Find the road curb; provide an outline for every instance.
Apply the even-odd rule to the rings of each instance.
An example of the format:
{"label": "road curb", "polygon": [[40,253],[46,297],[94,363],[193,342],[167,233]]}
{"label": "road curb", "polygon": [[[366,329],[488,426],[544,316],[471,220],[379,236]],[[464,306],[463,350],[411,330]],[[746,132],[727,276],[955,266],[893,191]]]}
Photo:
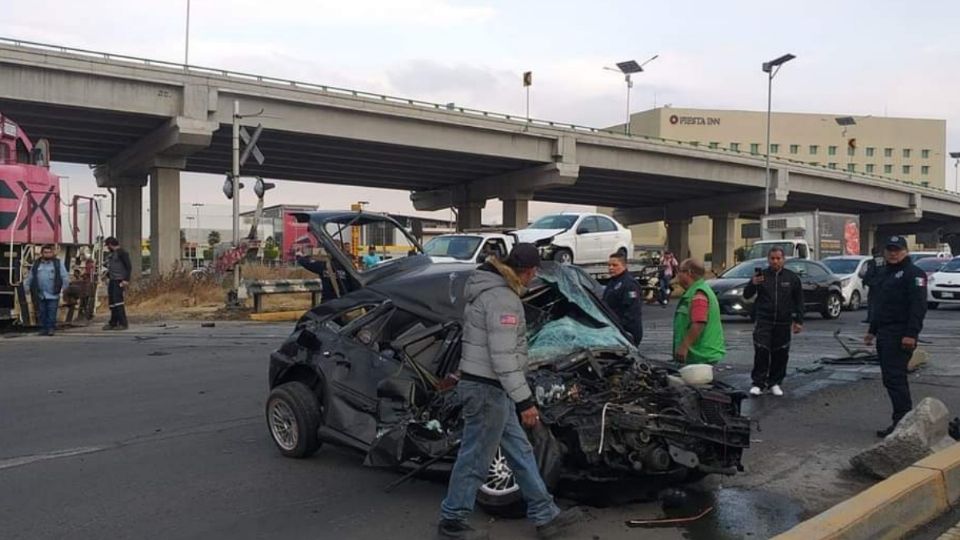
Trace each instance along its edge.
{"label": "road curb", "polygon": [[263,322],[291,322],[299,320],[305,312],[304,310],[296,310],[294,311],[284,311],[260,313],[251,313],[249,316],[251,320]]}
{"label": "road curb", "polygon": [[775,537],[774,540],[853,540],[896,539],[904,537],[908,532],[929,522],[960,502],[960,442],[922,460],[851,498]]}

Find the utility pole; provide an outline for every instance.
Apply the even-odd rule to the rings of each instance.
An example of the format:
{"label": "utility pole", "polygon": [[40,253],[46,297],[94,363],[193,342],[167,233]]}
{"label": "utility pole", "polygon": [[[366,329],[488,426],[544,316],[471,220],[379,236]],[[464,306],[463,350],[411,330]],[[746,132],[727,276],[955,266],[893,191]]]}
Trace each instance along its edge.
{"label": "utility pole", "polygon": [[186,17],[185,40],[185,47],[184,66],[186,67],[189,62],[189,48],[190,26],[190,0],[187,0],[186,9]]}
{"label": "utility pole", "polygon": [[[240,244],[240,228],[239,223],[240,205],[239,201],[240,183],[240,116],[239,101],[235,99],[234,104],[232,131],[232,167],[231,178],[233,194],[232,203],[233,201],[233,244],[234,248],[238,248]],[[235,293],[239,291],[240,283],[240,260],[234,266],[234,278],[233,289]]]}

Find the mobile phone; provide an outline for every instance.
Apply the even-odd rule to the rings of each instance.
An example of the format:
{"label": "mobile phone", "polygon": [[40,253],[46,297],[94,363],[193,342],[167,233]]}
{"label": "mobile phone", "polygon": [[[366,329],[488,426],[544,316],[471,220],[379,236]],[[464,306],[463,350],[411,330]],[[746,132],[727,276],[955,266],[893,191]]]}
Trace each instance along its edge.
{"label": "mobile phone", "polygon": [[755,267],[754,274],[757,276],[761,276],[763,271],[764,270],[760,267]]}

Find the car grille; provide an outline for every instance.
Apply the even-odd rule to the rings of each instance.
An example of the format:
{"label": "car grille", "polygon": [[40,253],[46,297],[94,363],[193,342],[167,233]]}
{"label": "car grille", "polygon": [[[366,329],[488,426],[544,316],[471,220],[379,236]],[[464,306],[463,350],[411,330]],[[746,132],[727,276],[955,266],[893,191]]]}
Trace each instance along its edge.
{"label": "car grille", "polygon": [[722,410],[725,405],[719,402],[707,399],[701,400],[701,411],[706,422],[713,425],[727,425]]}
{"label": "car grille", "polygon": [[[932,291],[932,294],[933,298],[938,299],[944,299],[944,292],[942,291],[938,291],[934,290],[936,291]],[[960,296],[956,296],[959,294],[957,293],[950,293],[951,296],[946,299],[956,299],[960,300]]]}
{"label": "car grille", "polygon": [[960,288],[960,284],[936,284],[935,286],[938,288]]}

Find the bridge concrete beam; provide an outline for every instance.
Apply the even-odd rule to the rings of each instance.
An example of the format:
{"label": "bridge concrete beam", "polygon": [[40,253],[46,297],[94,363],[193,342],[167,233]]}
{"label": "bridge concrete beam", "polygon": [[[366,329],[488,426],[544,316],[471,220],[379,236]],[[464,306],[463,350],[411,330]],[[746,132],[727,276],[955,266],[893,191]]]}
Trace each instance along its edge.
{"label": "bridge concrete beam", "polygon": [[[672,203],[664,206],[633,208],[619,208],[614,211],[613,217],[625,225],[631,225],[654,222],[689,219],[696,216],[724,213],[744,213],[762,211],[764,207],[764,191],[750,191],[719,196],[710,198],[696,199]],[[788,189],[771,189],[770,208],[780,208],[786,204],[789,193]]]}
{"label": "bridge concrete beam", "polygon": [[461,232],[465,230],[477,229],[482,227],[482,211],[486,203],[485,201],[468,201],[456,206],[457,212],[457,231]]}
{"label": "bridge concrete beam", "polygon": [[533,196],[533,193],[516,193],[501,198],[502,202],[502,226],[508,228],[525,228],[529,222],[529,203]]}
{"label": "bridge concrete beam", "polygon": [[711,253],[712,259],[711,265],[714,273],[719,273],[719,271],[726,268],[735,262],[735,252],[737,238],[736,221],[739,217],[738,213],[724,212],[725,213],[713,214],[710,216],[712,223],[712,249]]}
{"label": "bridge concrete beam", "polygon": [[122,248],[126,250],[130,256],[132,269],[131,275],[132,279],[138,278],[142,270],[141,242],[142,238],[142,206],[143,188],[147,183],[147,175],[137,177],[127,177],[116,188],[116,234]]}
{"label": "bridge concrete beam", "polygon": [[690,257],[689,228],[692,220],[688,219],[666,221],[667,237],[667,249],[674,253],[679,261]]}
{"label": "bridge concrete beam", "polygon": [[469,201],[484,201],[494,198],[516,198],[519,194],[532,193],[543,190],[574,185],[579,177],[579,165],[559,162],[526,169],[519,170],[441,189],[411,193],[410,197],[417,211],[433,211],[456,206]]}
{"label": "bridge concrete beam", "polygon": [[151,275],[155,277],[171,271],[180,260],[180,170],[171,168],[154,167],[150,171],[150,215],[151,227],[150,242],[151,264]]}

